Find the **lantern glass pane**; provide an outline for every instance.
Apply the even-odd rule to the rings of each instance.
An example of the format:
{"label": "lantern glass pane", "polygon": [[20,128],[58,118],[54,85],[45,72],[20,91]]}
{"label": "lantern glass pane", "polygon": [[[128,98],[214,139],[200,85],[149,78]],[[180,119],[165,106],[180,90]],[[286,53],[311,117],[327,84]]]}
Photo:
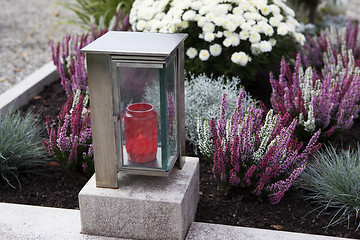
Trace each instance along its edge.
{"label": "lantern glass pane", "polygon": [[160,75],[164,70],[156,68],[122,67],[121,65],[117,67],[117,72],[119,87],[119,98],[121,126],[122,163],[123,167],[140,168],[150,168],[163,169],[163,160],[164,156],[162,151],[161,132],[160,89]]}
{"label": "lantern glass pane", "polygon": [[168,159],[166,168],[167,172],[172,163],[177,160],[178,150],[177,123],[178,119],[177,114],[177,106],[176,102],[177,97],[176,80],[177,75],[176,62],[176,58],[174,58],[167,64],[166,71],[166,82],[165,87],[166,85],[167,111],[167,130],[168,128],[167,136],[168,146],[167,151]]}

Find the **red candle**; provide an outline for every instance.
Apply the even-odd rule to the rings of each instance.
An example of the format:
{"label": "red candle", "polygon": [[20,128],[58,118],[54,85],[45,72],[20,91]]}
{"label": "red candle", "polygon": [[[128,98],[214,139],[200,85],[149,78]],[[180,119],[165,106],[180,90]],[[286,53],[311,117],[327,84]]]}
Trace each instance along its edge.
{"label": "red candle", "polygon": [[157,147],[157,115],[152,106],[152,105],[145,103],[136,103],[128,106],[124,116],[125,140],[126,150],[128,155],[128,159],[133,162],[140,163],[144,163],[152,161],[156,159]]}

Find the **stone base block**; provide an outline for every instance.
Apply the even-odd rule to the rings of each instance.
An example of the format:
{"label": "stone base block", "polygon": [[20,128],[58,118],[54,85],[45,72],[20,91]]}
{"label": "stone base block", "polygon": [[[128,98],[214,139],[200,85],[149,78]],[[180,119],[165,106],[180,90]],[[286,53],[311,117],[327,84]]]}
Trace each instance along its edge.
{"label": "stone base block", "polygon": [[82,233],[96,235],[136,239],[184,239],[190,226],[194,219],[199,198],[199,162],[198,158],[194,158],[186,157],[185,164],[182,170],[175,167],[172,171],[169,177],[161,177],[143,176],[119,174],[119,189],[96,188],[94,175],[79,193],[79,198],[81,222]]}

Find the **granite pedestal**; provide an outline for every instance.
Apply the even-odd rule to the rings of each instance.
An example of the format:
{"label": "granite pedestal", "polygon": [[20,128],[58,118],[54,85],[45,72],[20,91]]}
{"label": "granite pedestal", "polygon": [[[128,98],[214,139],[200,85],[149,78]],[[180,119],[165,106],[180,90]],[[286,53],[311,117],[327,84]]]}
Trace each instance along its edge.
{"label": "granite pedestal", "polygon": [[186,157],[185,164],[182,171],[175,167],[172,171],[169,177],[157,177],[119,174],[119,189],[96,188],[94,175],[79,193],[79,198],[82,233],[95,235],[136,239],[184,239],[190,226],[194,220],[199,196],[199,162],[198,158]]}

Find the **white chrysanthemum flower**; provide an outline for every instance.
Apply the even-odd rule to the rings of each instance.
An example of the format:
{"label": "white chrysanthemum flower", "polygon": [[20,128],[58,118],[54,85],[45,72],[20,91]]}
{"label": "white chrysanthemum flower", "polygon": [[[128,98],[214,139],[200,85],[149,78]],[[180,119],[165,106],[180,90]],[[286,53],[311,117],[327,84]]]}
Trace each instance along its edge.
{"label": "white chrysanthemum flower", "polygon": [[269,43],[270,42],[272,46],[275,46],[277,42],[276,40],[272,38],[273,39],[269,39]]}
{"label": "white chrysanthemum flower", "polygon": [[213,44],[215,45],[211,45],[210,48],[210,52],[212,56],[216,56],[215,57],[220,55],[222,51],[222,49],[220,45],[218,44]]}
{"label": "white chrysanthemum flower", "polygon": [[161,22],[159,20],[155,19],[153,19],[150,28],[151,26],[150,32],[157,32],[157,30],[161,28],[162,27],[163,27]]}
{"label": "white chrysanthemum flower", "polygon": [[283,7],[282,7],[286,14],[292,17],[296,16],[295,15],[295,14],[294,10],[289,7],[288,7],[285,3]]}
{"label": "white chrysanthemum flower", "polygon": [[240,32],[239,35],[241,40],[247,40],[249,37],[249,32],[244,30]]}
{"label": "white chrysanthemum flower", "polygon": [[214,18],[214,21],[213,21],[216,26],[222,26],[223,25],[225,21],[224,17],[220,16],[218,16]]}
{"label": "white chrysanthemum flower", "polygon": [[226,37],[230,37],[232,33],[230,31],[226,30],[223,32],[223,35]]}
{"label": "white chrysanthemum flower", "polygon": [[210,55],[209,51],[205,49],[202,49],[199,54],[199,56],[200,60],[205,61],[207,61],[209,59]]}
{"label": "white chrysanthemum flower", "polygon": [[259,33],[254,31],[252,31],[249,36],[249,41],[252,43],[256,43],[260,41],[261,39],[261,37]]}
{"label": "white chrysanthemum flower", "polygon": [[175,33],[176,29],[175,26],[169,26],[168,28],[168,32],[171,33]]}
{"label": "white chrysanthemum flower", "polygon": [[206,17],[207,21],[213,21],[214,20],[216,16],[213,12],[208,12],[210,13],[207,13],[205,17]]}
{"label": "white chrysanthemum flower", "polygon": [[268,41],[261,41],[259,45],[259,49],[263,52],[271,52],[272,48],[272,46],[270,42]]}
{"label": "white chrysanthemum flower", "polygon": [[226,47],[228,47],[232,45],[232,39],[229,37],[225,38],[225,40],[223,41],[223,45]]}
{"label": "white chrysanthemum flower", "polygon": [[240,25],[240,26],[242,30],[249,31],[252,29],[252,24],[249,23],[251,22],[246,22]]}
{"label": "white chrysanthemum flower", "polygon": [[259,24],[255,24],[252,29],[252,31],[259,32],[259,33],[262,32],[262,28]]}
{"label": "white chrysanthemum flower", "polygon": [[236,63],[237,64],[242,66],[246,66],[247,64],[250,60],[249,56],[244,52],[240,51],[242,52],[236,52],[232,54],[231,58],[232,62]]}
{"label": "white chrysanthemum flower", "polygon": [[231,21],[225,21],[223,25],[224,28],[231,32],[234,32],[236,30],[237,26],[238,25],[233,24],[235,23]]}
{"label": "white chrysanthemum flower", "polygon": [[215,25],[214,24],[210,22],[206,22],[203,26],[202,29],[204,33],[213,33],[215,29]]}
{"label": "white chrysanthemum flower", "polygon": [[268,16],[270,14],[271,10],[271,8],[267,5],[265,6],[264,6],[260,9],[262,14],[266,16]]}
{"label": "white chrysanthemum flower", "polygon": [[187,49],[186,54],[190,59],[192,59],[196,57],[198,53],[196,49],[192,47],[188,48],[190,49]]}
{"label": "white chrysanthemum flower", "polygon": [[262,29],[262,31],[266,36],[270,36],[271,37],[274,33],[274,31],[273,26],[272,28],[269,24],[265,24]]}
{"label": "white chrysanthemum flower", "polygon": [[270,18],[269,21],[270,25],[274,26],[275,27],[279,25],[283,18],[282,15],[277,15],[275,16]]}
{"label": "white chrysanthemum flower", "polygon": [[269,6],[270,10],[274,16],[279,15],[281,12],[280,8],[276,5],[274,4],[272,4]]}
{"label": "white chrysanthemum flower", "polygon": [[200,1],[195,1],[191,3],[191,8],[195,10],[199,10],[202,6],[204,4]]}
{"label": "white chrysanthemum flower", "polygon": [[300,33],[295,33],[295,40],[301,45],[303,45],[305,43],[306,39],[304,35]]}
{"label": "white chrysanthemum flower", "polygon": [[189,24],[188,25],[188,21],[182,21],[180,25],[181,27],[181,28],[185,29],[188,28]]}
{"label": "white chrysanthemum flower", "polygon": [[195,20],[196,12],[193,10],[189,10],[187,11],[183,14],[182,19],[185,21],[190,21]]}
{"label": "white chrysanthemum flower", "polygon": [[136,25],[136,29],[140,30],[138,31],[143,31],[147,26],[147,22],[143,20],[139,20],[141,21],[138,21]]}
{"label": "white chrysanthemum flower", "polygon": [[205,15],[211,10],[210,6],[206,5],[202,5],[199,10],[199,14],[204,15]]}
{"label": "white chrysanthemum flower", "polygon": [[144,8],[142,12],[140,9],[139,14],[144,20],[151,20],[154,16],[157,11],[152,7],[148,7],[150,8],[145,9]]}
{"label": "white chrysanthemum flower", "polygon": [[234,19],[233,17],[234,22],[237,26],[241,26],[242,24],[246,22],[245,18],[241,16],[234,16]]}
{"label": "white chrysanthemum flower", "polygon": [[214,9],[214,13],[217,15],[223,15],[223,16],[227,15],[230,9],[231,9],[231,5],[230,8],[228,4],[223,4],[215,3],[216,2],[214,1],[208,1],[212,4],[214,3],[216,4],[216,7]]}
{"label": "white chrysanthemum flower", "polygon": [[203,27],[207,22],[205,17],[200,17],[197,21],[199,27]]}
{"label": "white chrysanthemum flower", "polygon": [[165,26],[159,29],[159,33],[169,33],[168,28]]}
{"label": "white chrysanthemum flower", "polygon": [[284,36],[288,34],[289,30],[288,25],[287,25],[284,23],[280,23],[278,26],[277,30],[277,34],[282,35],[280,36]]}
{"label": "white chrysanthemum flower", "polygon": [[239,7],[234,7],[232,11],[234,15],[242,15],[244,12],[244,10]]}
{"label": "white chrysanthemum flower", "polygon": [[231,42],[231,46],[238,46],[240,43],[240,39],[238,35],[237,34],[233,34],[230,36]]}
{"label": "white chrysanthemum flower", "polygon": [[248,2],[243,2],[245,1],[241,2],[239,5],[239,8],[241,8],[241,10],[245,11],[243,12],[247,11],[250,5]]}
{"label": "white chrysanthemum flower", "polygon": [[213,33],[208,32],[204,34],[204,40],[208,42],[210,42],[214,40],[215,38],[215,37],[214,33]]}
{"label": "white chrysanthemum flower", "polygon": [[214,35],[218,38],[222,38],[224,36],[223,32],[219,31]]}

